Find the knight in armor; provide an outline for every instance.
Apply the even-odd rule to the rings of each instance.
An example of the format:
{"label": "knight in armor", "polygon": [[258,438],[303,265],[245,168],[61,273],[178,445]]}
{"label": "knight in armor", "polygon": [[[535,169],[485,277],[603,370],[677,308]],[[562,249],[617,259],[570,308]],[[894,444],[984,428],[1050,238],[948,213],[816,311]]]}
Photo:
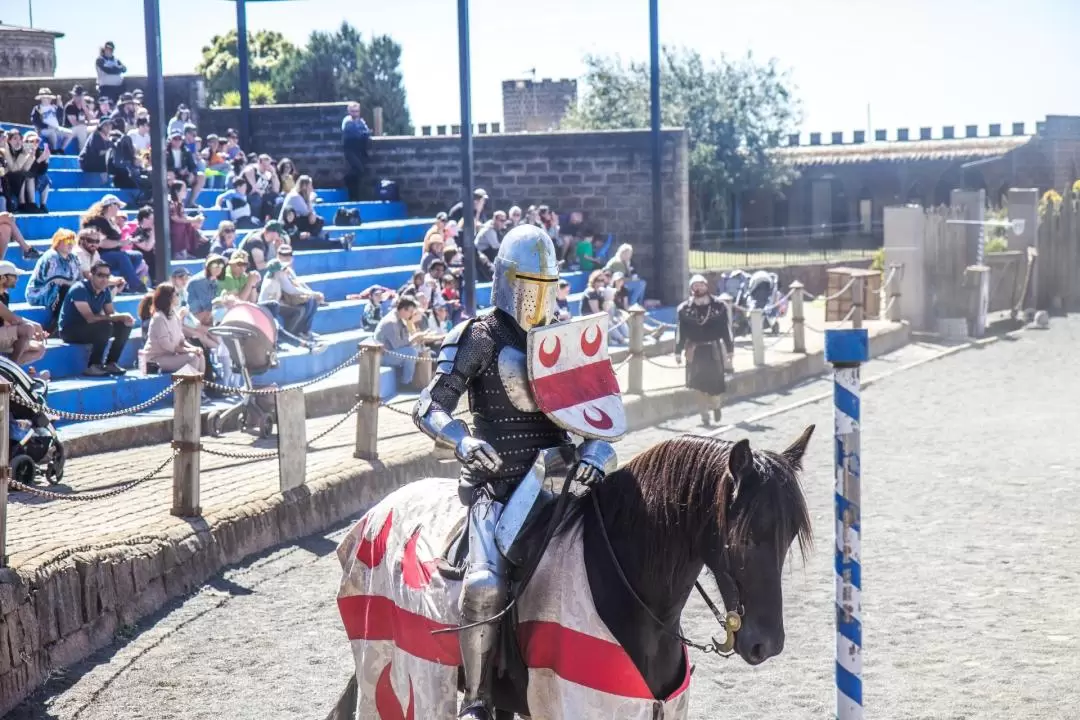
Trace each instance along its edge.
{"label": "knight in armor", "polygon": [[717,297],[711,294],[706,279],[700,275],[694,275],[690,281],[690,297],[678,306],[677,313],[677,333],[675,349],[676,362],[682,364],[684,351],[686,355],[686,386],[696,392],[703,425],[709,426],[712,420],[720,422],[722,396],[726,388],[725,376],[726,360],[733,352],[734,347],[729,312],[726,304]]}
{"label": "knight in armor", "polygon": [[[556,298],[559,275],[556,251],[548,234],[534,225],[521,225],[511,230],[502,241],[494,265],[491,313],[459,323],[444,339],[431,383],[422,391],[413,412],[414,422],[440,446],[453,450],[462,467],[461,476],[469,491],[468,551],[459,602],[462,627],[459,636],[465,681],[461,718],[488,720],[492,717],[491,682],[497,645],[498,623],[485,622],[505,609],[509,592],[508,563],[496,545],[495,532],[506,503],[546,448],[573,447],[569,434],[537,407],[529,385],[526,362],[528,330],[553,322],[557,314]],[[576,460],[569,470],[573,479],[587,485],[597,482],[615,467],[614,449],[606,442],[590,438],[574,449]],[[474,427],[452,416],[461,396],[467,393]]]}

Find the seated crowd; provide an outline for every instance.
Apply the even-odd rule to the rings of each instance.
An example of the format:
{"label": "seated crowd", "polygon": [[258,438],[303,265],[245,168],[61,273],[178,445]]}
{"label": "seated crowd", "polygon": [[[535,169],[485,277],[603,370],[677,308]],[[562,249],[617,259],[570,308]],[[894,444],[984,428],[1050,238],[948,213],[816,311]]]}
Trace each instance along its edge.
{"label": "seated crowd", "polygon": [[[556,299],[560,321],[579,315],[606,312],[610,315],[609,343],[623,346],[629,342],[628,311],[632,305],[643,303],[646,285],[632,267],[633,247],[628,244],[621,245],[608,257],[612,240],[606,240],[585,224],[583,212],[574,211],[561,222],[558,214],[547,205],[531,206],[524,212],[517,206],[487,214],[488,193],[480,187],[473,194],[477,281],[485,282],[492,280],[495,260],[504,235],[519,224],[531,224],[544,229],[553,240],[563,270],[588,272],[588,286],[579,303],[571,304],[569,281],[559,280]],[[459,202],[446,212],[439,213],[424,238],[420,261],[409,282],[395,292],[376,285],[353,297],[364,300],[364,325],[384,347],[383,365],[400,369],[399,380],[406,386],[414,381],[419,356],[426,350],[436,352],[447,331],[465,318],[458,290],[464,271],[464,255],[457,241],[465,204]],[[654,335],[662,334],[662,325],[648,323]]]}

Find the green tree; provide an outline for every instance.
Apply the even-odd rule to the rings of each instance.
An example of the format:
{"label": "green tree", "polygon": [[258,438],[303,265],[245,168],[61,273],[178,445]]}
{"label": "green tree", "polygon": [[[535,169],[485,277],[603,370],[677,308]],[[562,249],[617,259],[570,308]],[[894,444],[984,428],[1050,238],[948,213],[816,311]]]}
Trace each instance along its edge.
{"label": "green tree", "polygon": [[[798,123],[800,109],[788,74],[773,59],[762,65],[749,54],[742,59],[707,62],[693,50],[664,48],[661,61],[661,103],[662,125],[685,127],[689,135],[690,163],[691,214],[696,230],[726,228],[731,199],[738,193],[762,189],[778,190],[792,180],[795,172],[768,152]],[[649,126],[649,65],[590,55],[586,57],[585,92],[579,105],[564,121],[564,127],[587,129],[645,128]]]}
{"label": "green tree", "polygon": [[[202,48],[202,59],[196,69],[206,80],[209,101],[215,104],[221,102],[225,95],[231,91],[238,92],[239,80],[239,66],[237,34],[235,28],[223,35],[213,36],[210,45]],[[297,50],[281,33],[270,31],[259,31],[254,34],[248,33],[249,75],[251,83],[269,83],[275,68],[286,59],[296,54]]]}
{"label": "green tree", "polygon": [[[269,105],[275,103],[275,96],[273,88],[267,82],[254,81],[249,84],[249,97],[252,105]],[[221,98],[219,105],[223,107],[240,107],[241,101],[239,90],[228,90]]]}
{"label": "green tree", "polygon": [[304,48],[277,67],[272,76],[277,101],[295,103],[333,102],[353,100],[361,103],[363,115],[370,125],[373,121],[373,107],[383,107],[384,131],[389,134],[412,134],[412,128],[400,66],[401,46],[388,36],[376,36],[367,44],[356,29],[346,22],[335,32],[314,31]]}

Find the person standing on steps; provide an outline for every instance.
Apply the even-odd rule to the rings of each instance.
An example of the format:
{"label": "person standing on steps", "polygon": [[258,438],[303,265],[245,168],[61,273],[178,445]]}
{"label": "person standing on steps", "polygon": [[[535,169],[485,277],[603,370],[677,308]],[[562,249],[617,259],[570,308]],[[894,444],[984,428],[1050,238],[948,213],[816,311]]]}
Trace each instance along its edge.
{"label": "person standing on steps", "polygon": [[684,351],[686,355],[686,387],[696,391],[702,422],[707,427],[714,421],[720,423],[722,396],[726,388],[725,372],[726,360],[732,355],[734,347],[730,319],[726,305],[717,297],[711,294],[706,279],[701,275],[694,275],[689,283],[690,297],[677,307],[677,333],[675,349],[675,362],[682,364]]}

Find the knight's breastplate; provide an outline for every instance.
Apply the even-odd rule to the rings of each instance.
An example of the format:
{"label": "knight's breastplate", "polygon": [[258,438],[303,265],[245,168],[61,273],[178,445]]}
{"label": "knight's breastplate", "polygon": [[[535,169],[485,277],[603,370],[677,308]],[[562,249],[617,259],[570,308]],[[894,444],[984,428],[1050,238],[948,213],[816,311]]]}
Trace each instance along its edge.
{"label": "knight's breastplate", "polygon": [[469,387],[469,403],[473,415],[474,433],[493,447],[503,460],[503,465],[498,472],[485,477],[510,480],[519,479],[529,470],[538,450],[570,443],[569,436],[536,407],[529,387],[524,351],[507,343],[500,349],[496,359],[483,373],[473,379]]}

